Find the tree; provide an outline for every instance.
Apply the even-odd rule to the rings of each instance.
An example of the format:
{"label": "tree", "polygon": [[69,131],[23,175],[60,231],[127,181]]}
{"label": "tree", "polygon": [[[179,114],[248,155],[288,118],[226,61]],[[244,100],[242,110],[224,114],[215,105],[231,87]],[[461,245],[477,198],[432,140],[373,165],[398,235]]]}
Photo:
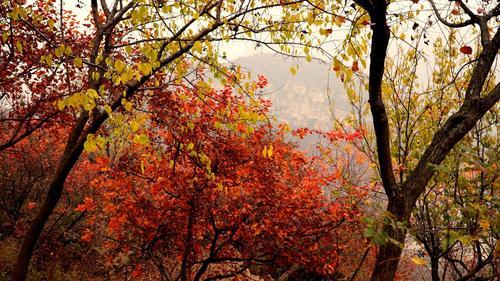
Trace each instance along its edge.
{"label": "tree", "polygon": [[[404,172],[405,176],[397,180],[393,163],[393,157],[391,141],[391,126],[389,115],[386,108],[384,78],[386,62],[391,34],[397,39],[404,41],[404,36],[398,34],[399,25],[389,26],[388,19],[395,16],[392,7],[404,14],[406,10],[408,18],[415,18],[418,13],[411,9],[405,10],[404,5],[397,2],[392,3],[385,1],[354,1],[370,16],[371,36],[371,44],[368,88],[370,109],[372,117],[376,142],[377,161],[382,184],[388,199],[387,211],[391,217],[385,225],[384,230],[389,240],[378,248],[376,265],[371,280],[393,280],[405,241],[407,230],[403,223],[408,223],[418,199],[424,192],[435,171],[432,167],[440,164],[454,147],[500,99],[500,84],[487,88],[500,45],[500,32],[493,22],[499,17],[500,6],[482,2],[477,9],[469,7],[465,2],[459,1],[443,5],[430,1],[430,5],[439,23],[452,29],[465,28],[469,30],[479,29],[479,51],[474,55],[474,59],[465,65],[471,67],[471,75],[464,87],[465,93],[459,97],[459,107],[443,116],[444,120],[440,122],[430,138],[430,142],[422,149],[413,168]],[[463,45],[459,50],[466,55],[472,55],[472,47]],[[446,16],[442,16],[443,6],[450,7],[451,12]],[[425,10],[418,1],[413,2],[419,12]],[[414,29],[418,27],[415,23],[411,23]],[[414,114],[408,109],[408,114]],[[358,71],[357,67],[352,71]]]}
{"label": "tree", "polygon": [[[426,11],[418,1],[412,1],[406,10],[403,2],[371,1],[358,0],[343,3],[316,1],[175,1],[169,2],[152,0],[107,2],[90,0],[91,19],[77,24],[63,4],[47,1],[1,3],[2,58],[1,79],[2,126],[7,132],[0,149],[8,149],[43,126],[58,122],[69,130],[65,147],[47,189],[46,200],[41,205],[21,247],[13,280],[25,280],[34,247],[49,218],[61,197],[66,180],[84,151],[93,151],[108,144],[111,139],[134,133],[133,140],[142,145],[151,141],[146,134],[134,134],[145,122],[138,114],[151,102],[157,89],[168,89],[161,94],[170,95],[184,79],[184,87],[194,88],[202,100],[211,81],[192,79],[201,75],[198,71],[210,71],[215,79],[254,100],[255,87],[243,81],[245,77],[236,67],[231,68],[219,63],[226,56],[217,49],[218,42],[233,40],[247,40],[285,54],[311,59],[313,49],[331,56],[322,48],[335,27],[349,25],[350,29],[342,43],[333,50],[339,52],[334,61],[334,69],[346,84],[348,94],[353,96],[354,90],[347,85],[365,66],[368,60],[363,56],[370,50],[368,86],[370,106],[374,124],[379,171],[388,200],[389,223],[384,228],[390,242],[379,246],[373,280],[389,280],[394,277],[407,230],[401,223],[409,221],[416,202],[435,173],[429,166],[439,165],[451,150],[499,99],[500,85],[486,88],[500,43],[500,32],[491,35],[500,10],[499,5],[485,1],[473,7],[461,1],[443,4],[431,1],[430,5],[440,24],[455,29],[479,30],[479,51],[474,53],[471,46],[465,44],[458,49],[465,55],[477,56],[467,66],[473,68],[458,110],[446,115],[446,119],[433,134],[430,144],[422,150],[414,167],[404,178],[396,179],[392,162],[389,119],[385,105],[383,79],[388,48],[392,33],[399,33],[397,26],[389,27],[389,20],[404,18],[412,19],[418,13]],[[205,70],[192,66],[197,64],[208,65]],[[292,66],[291,73],[298,69]],[[400,34],[398,40],[404,40]]]}
{"label": "tree", "polygon": [[[422,198],[417,201],[417,209],[414,214],[413,224],[415,228],[412,232],[424,248],[431,260],[432,280],[446,280],[445,276],[449,274],[458,280],[466,280],[474,276],[481,276],[485,278],[496,275],[496,269],[494,256],[498,237],[498,221],[497,200],[493,194],[498,177],[494,171],[497,166],[498,158],[493,151],[497,151],[496,139],[490,135],[491,128],[483,120],[460,144],[443,165],[439,167],[429,189]],[[484,119],[495,120],[491,116]]]}
{"label": "tree", "polygon": [[[167,95],[159,88],[145,110],[148,114],[148,128],[138,129],[138,133],[153,136],[154,145],[147,146],[131,143],[118,150],[103,147],[97,169],[103,172],[92,182],[97,195],[84,201],[76,210],[90,212],[88,228],[81,238],[90,243],[94,227],[96,233],[104,233],[112,239],[102,241],[109,260],[125,261],[134,263],[135,270],[132,275],[138,276],[143,268],[151,261],[158,270],[160,277],[169,280],[214,280],[231,277],[242,278],[246,270],[261,264],[284,268],[299,265],[311,272],[326,275],[334,273],[341,252],[350,239],[345,239],[346,233],[360,228],[358,218],[361,213],[358,204],[366,193],[359,187],[335,188],[341,194],[328,201],[321,189],[337,180],[338,172],[326,169],[319,158],[311,158],[301,153],[291,144],[284,141],[287,132],[260,120],[267,111],[268,103],[263,101],[257,106],[234,94],[229,86],[220,91],[206,90],[202,101],[197,91],[184,87]],[[337,138],[351,138],[347,135],[337,134]],[[260,87],[264,86],[266,80],[261,76]],[[107,157],[105,150],[112,150]]]}
{"label": "tree", "polygon": [[[59,5],[54,1],[37,1],[32,4],[18,1],[2,2],[2,40],[7,43],[2,48],[2,73],[8,73],[2,81],[2,99],[10,101],[2,117],[2,126],[7,127],[9,136],[0,148],[8,148],[48,122],[63,122],[69,129],[65,147],[49,185],[46,198],[26,235],[19,254],[13,280],[25,280],[31,256],[46,223],[60,199],[66,180],[85,148],[94,146],[94,136],[114,112],[122,110],[134,112],[134,102],[147,99],[147,91],[156,88],[168,88],[183,79],[189,79],[187,56],[207,65],[222,84],[238,84],[240,77],[231,75],[230,70],[218,62],[219,56],[225,57],[215,47],[216,42],[232,39],[260,40],[257,35],[280,31],[285,33],[278,39],[286,40],[295,35],[287,31],[302,23],[302,19],[291,16],[302,8],[301,1],[291,2],[262,1],[237,3],[222,1],[174,1],[170,3],[163,1],[115,1],[109,4],[105,1],[90,0],[91,20],[80,25],[72,17],[63,4]],[[285,21],[271,13],[272,8],[280,10]],[[18,91],[27,86],[31,91]],[[267,42],[278,40],[272,36]]]}

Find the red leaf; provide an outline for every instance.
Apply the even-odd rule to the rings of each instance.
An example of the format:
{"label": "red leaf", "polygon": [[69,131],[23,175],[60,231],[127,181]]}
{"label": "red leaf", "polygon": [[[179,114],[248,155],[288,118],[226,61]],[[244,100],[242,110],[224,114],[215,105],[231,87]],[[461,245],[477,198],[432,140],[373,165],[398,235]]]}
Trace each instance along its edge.
{"label": "red leaf", "polygon": [[359,70],[358,61],[354,61],[352,65],[351,69],[353,72],[357,72]]}
{"label": "red leaf", "polygon": [[459,49],[461,53],[469,55],[472,54],[472,50],[473,51],[471,47],[469,46],[463,46]]}

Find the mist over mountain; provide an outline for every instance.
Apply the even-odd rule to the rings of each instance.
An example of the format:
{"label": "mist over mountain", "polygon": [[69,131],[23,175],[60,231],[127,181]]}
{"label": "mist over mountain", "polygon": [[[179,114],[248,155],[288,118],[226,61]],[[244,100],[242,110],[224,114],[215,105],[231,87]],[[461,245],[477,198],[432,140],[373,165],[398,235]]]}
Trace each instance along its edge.
{"label": "mist over mountain", "polygon": [[335,114],[340,117],[345,115],[349,108],[349,103],[342,86],[342,82],[336,78],[335,73],[331,69],[329,64],[314,61],[308,62],[304,61],[300,61],[298,70],[295,76],[291,74],[290,68],[296,64],[294,60],[279,55],[267,54],[256,54],[249,56],[240,58],[234,62],[240,65],[246,70],[251,72],[254,77],[259,74],[264,76],[269,80],[269,85],[265,88],[265,92],[273,103],[272,110],[272,114],[276,116],[278,120],[286,122],[293,128],[304,127],[308,127],[312,129],[330,129],[332,121],[328,94],[329,92],[335,107]]}

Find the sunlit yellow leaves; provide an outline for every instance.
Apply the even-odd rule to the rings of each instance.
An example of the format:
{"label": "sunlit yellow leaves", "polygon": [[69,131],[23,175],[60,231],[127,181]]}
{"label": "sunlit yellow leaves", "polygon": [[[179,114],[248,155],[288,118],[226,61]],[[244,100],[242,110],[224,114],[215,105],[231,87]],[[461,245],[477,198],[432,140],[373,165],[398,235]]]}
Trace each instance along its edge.
{"label": "sunlit yellow leaves", "polygon": [[22,9],[23,8],[18,5],[14,5],[10,14],[10,18],[14,20],[19,20],[22,16],[20,15],[22,10]]}
{"label": "sunlit yellow leaves", "polygon": [[290,67],[289,71],[290,71],[291,74],[295,76],[297,73],[297,68],[295,67]]}
{"label": "sunlit yellow leaves", "polygon": [[58,102],[57,100],[57,107],[60,111],[64,110],[65,106],[65,104],[63,100],[59,100]]}
{"label": "sunlit yellow leaves", "polygon": [[152,65],[156,65],[157,61],[157,52],[151,45],[147,44],[141,48],[141,52],[148,60]]}
{"label": "sunlit yellow leaves", "polygon": [[88,134],[86,138],[86,140],[84,144],[84,148],[86,152],[94,152],[105,147],[107,140],[101,136],[97,136],[96,138],[93,134]]}
{"label": "sunlit yellow leaves", "polygon": [[99,96],[96,90],[94,89],[88,89],[86,92],[87,96],[93,99],[97,99]]}
{"label": "sunlit yellow leaves", "polygon": [[309,63],[312,59],[310,52],[310,48],[309,46],[305,46],[303,50],[305,55],[306,55],[306,59]]}
{"label": "sunlit yellow leaves", "polygon": [[273,146],[271,143],[269,146],[265,145],[262,151],[262,154],[264,158],[271,158],[273,154]]}
{"label": "sunlit yellow leaves", "polygon": [[109,115],[111,115],[112,111],[112,109],[109,105],[105,105],[104,108],[105,112]]}
{"label": "sunlit yellow leaves", "polygon": [[135,120],[132,120],[130,126],[132,131],[135,132],[139,129],[140,124],[137,120],[133,119]]}
{"label": "sunlit yellow leaves", "polygon": [[64,55],[69,56],[71,54],[72,50],[70,46],[66,46],[63,44],[62,44],[55,49],[55,53],[56,57],[62,57]]}
{"label": "sunlit yellow leaves", "polygon": [[147,21],[148,17],[148,8],[144,6],[141,6],[137,9],[133,10],[131,14],[131,18],[134,22],[138,23],[142,23]]}
{"label": "sunlit yellow leaves", "polygon": [[224,189],[224,188],[223,184],[219,182],[218,184],[217,182],[217,187],[216,187],[218,191],[223,192],[223,191],[227,191],[227,189]]}
{"label": "sunlit yellow leaves", "polygon": [[142,175],[143,173],[144,175],[145,171],[144,161],[141,161],[140,166]]}
{"label": "sunlit yellow leaves", "polygon": [[53,63],[53,58],[51,54],[47,54],[49,55],[43,56],[40,58],[41,63],[45,63],[48,67],[51,67]]}
{"label": "sunlit yellow leaves", "polygon": [[125,84],[131,80],[134,79],[134,71],[130,69],[126,68],[118,77],[115,77],[115,85],[119,85],[121,83]]}
{"label": "sunlit yellow leaves", "polygon": [[192,50],[193,48],[193,52],[194,51],[198,53],[202,53],[202,50],[203,46],[201,42],[197,41],[193,44]]}
{"label": "sunlit yellow leaves", "polygon": [[127,109],[125,110],[130,112],[132,110],[133,104],[125,99],[124,97],[121,101],[121,104],[125,107],[123,108]]}
{"label": "sunlit yellow leaves", "polygon": [[17,52],[22,52],[23,50],[22,42],[21,41],[17,41],[16,44],[16,49],[19,51]]}
{"label": "sunlit yellow leaves", "polygon": [[101,75],[97,72],[93,72],[91,76],[92,80],[97,81],[99,80],[100,76]]}
{"label": "sunlit yellow leaves", "polygon": [[220,122],[216,121],[215,123],[214,121],[214,127],[217,129],[223,129],[224,127],[224,125]]}
{"label": "sunlit yellow leaves", "polygon": [[327,36],[331,34],[333,32],[332,28],[328,28],[326,29],[322,28],[319,30],[319,34],[323,36]]}
{"label": "sunlit yellow leaves", "polygon": [[49,29],[53,29],[54,28],[54,24],[55,24],[53,20],[51,19],[49,19],[47,24],[48,24]]}
{"label": "sunlit yellow leaves", "polygon": [[148,75],[152,73],[152,67],[150,63],[140,63],[138,66],[138,67],[140,71],[143,75]]}
{"label": "sunlit yellow leaves", "polygon": [[125,69],[126,65],[122,60],[119,59],[114,62],[114,66],[117,71],[118,72],[120,73]]}
{"label": "sunlit yellow leaves", "polygon": [[345,23],[345,18],[342,16],[333,16],[333,23],[338,26],[340,27],[341,26]]}

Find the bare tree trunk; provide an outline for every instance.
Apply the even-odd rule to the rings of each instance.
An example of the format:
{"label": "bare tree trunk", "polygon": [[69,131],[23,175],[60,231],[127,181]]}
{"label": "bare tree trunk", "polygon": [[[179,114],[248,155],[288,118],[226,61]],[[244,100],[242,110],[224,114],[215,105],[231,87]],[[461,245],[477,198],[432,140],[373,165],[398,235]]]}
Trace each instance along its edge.
{"label": "bare tree trunk", "polygon": [[431,265],[432,281],[440,281],[439,270],[439,258],[437,257],[431,257]]}

